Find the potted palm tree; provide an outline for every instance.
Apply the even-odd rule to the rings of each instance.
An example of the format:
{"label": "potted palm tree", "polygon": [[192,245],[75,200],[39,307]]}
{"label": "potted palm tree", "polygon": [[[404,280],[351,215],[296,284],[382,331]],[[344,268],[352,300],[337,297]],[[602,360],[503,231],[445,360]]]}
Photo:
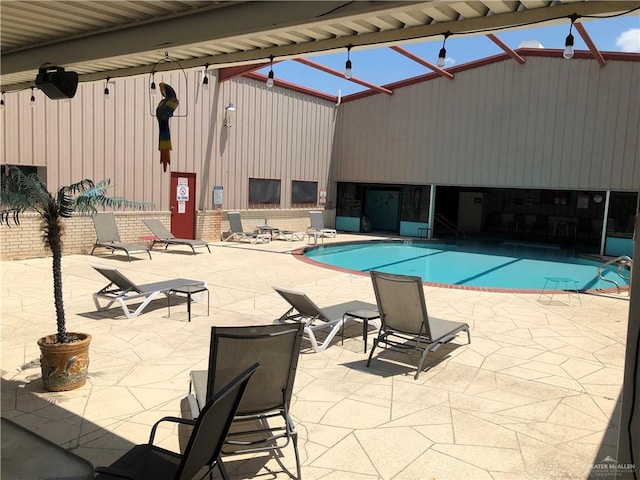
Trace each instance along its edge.
{"label": "potted palm tree", "polygon": [[64,232],[64,219],[71,217],[75,213],[94,213],[97,206],[116,208],[147,208],[151,204],[140,202],[134,202],[106,195],[110,180],[103,180],[97,183],[88,179],[69,185],[60,187],[55,194],[50,193],[45,183],[35,174],[26,175],[18,167],[11,167],[7,175],[3,175],[0,193],[0,225],[20,225],[20,215],[26,211],[35,211],[41,218],[41,230],[44,247],[52,253],[53,288],[57,327],[57,333],[43,337],[38,340],[41,351],[41,369],[45,389],[52,391],[63,391],[75,389],[85,384],[88,370],[89,358],[88,353],[91,336],[87,333],[67,332],[62,289],[62,243]]}

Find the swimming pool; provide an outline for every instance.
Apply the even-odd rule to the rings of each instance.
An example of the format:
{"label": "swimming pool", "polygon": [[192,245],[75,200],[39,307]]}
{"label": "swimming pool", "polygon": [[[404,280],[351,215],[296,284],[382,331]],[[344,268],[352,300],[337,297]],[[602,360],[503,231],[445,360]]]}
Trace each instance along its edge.
{"label": "swimming pool", "polygon": [[[333,245],[307,249],[304,254],[310,260],[327,265],[360,272],[375,270],[391,273],[420,276],[424,282],[472,287],[515,290],[542,290],[545,284],[545,277],[566,277],[577,280],[579,290],[607,289],[616,288],[612,283],[602,281],[598,276],[597,269],[601,262],[570,256],[558,249],[512,244],[475,244],[467,246],[410,242],[382,241]],[[615,268],[608,268],[605,272],[605,277],[614,280],[621,286],[627,286],[627,282],[621,279],[616,273]]]}

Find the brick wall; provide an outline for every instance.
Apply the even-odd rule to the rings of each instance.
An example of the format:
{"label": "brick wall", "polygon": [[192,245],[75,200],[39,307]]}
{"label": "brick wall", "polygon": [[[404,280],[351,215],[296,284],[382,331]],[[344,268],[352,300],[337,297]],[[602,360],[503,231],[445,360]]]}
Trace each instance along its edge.
{"label": "brick wall", "polygon": [[[39,214],[28,212],[20,216],[20,225],[0,225],[0,260],[8,260],[49,256],[42,243]],[[247,231],[257,230],[257,225],[265,224],[265,219],[268,224],[283,230],[304,231],[310,226],[308,209],[292,209],[288,210],[241,210],[243,226]],[[96,237],[91,216],[78,215],[65,220],[65,234],[63,238],[63,254],[90,254]],[[135,211],[133,212],[114,212],[121,240],[127,243],[141,243],[140,237],[151,233],[141,220],[145,218],[156,218],[161,220],[165,226],[170,227],[170,213],[165,211],[150,212],[146,211]],[[196,238],[211,242],[221,241],[222,232],[229,231],[229,224],[226,212],[221,210],[207,210],[197,212],[196,221]],[[335,211],[325,210],[324,215],[325,225],[329,227],[334,225]]]}

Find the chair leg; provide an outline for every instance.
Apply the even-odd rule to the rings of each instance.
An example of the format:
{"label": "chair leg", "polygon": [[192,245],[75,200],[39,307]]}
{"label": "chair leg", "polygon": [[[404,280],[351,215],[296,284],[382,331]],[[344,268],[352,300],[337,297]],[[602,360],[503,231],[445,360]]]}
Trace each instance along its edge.
{"label": "chair leg", "polygon": [[[226,468],[223,463],[221,457],[218,457],[217,462],[217,464],[221,474],[223,480],[229,480],[230,478],[226,469]],[[211,469],[209,473],[210,480],[213,480],[213,469]]]}
{"label": "chair leg", "polygon": [[379,339],[379,337],[378,337],[373,340],[373,345],[370,352],[367,363],[367,367],[369,367],[375,350],[378,345]]}
{"label": "chair leg", "polygon": [[417,380],[422,370],[424,361],[425,360],[427,355],[431,350],[425,349],[420,360],[415,376],[414,375],[414,380]]}
{"label": "chair leg", "polygon": [[292,435],[293,446],[296,462],[296,464],[297,480],[301,480],[302,478],[301,465],[297,441],[297,433],[296,433]]}

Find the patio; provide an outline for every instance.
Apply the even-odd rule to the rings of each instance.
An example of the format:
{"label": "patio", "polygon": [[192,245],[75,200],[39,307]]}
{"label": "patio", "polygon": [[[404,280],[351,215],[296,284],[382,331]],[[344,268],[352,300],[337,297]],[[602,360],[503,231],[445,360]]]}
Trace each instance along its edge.
{"label": "patio", "polygon": [[[582,305],[539,304],[537,294],[511,294],[429,287],[424,287],[431,315],[471,324],[471,344],[466,346],[466,335],[431,355],[427,369],[416,382],[408,355],[378,352],[367,369],[360,323],[348,323],[344,345],[337,340],[323,353],[313,353],[304,342],[291,409],[298,429],[304,479],[461,479],[524,480],[589,478],[592,466],[615,456],[629,303],[627,294],[581,295]],[[98,465],[107,465],[135,443],[146,443],[151,425],[164,415],[180,415],[189,386],[189,371],[207,367],[210,326],[271,323],[288,308],[271,287],[275,285],[303,290],[321,306],[356,299],[375,303],[370,277],[312,266],[288,254],[307,243],[276,241],[267,244],[213,243],[212,253],[191,254],[189,249],[154,250],[152,258],[126,262],[126,257],[73,255],[63,257],[64,291],[68,330],[92,334],[90,376],[84,388],[62,394],[42,391],[37,338],[55,332],[50,258],[2,261],[2,414]],[[97,314],[90,295],[106,285],[104,279],[89,266],[95,264],[114,266],[138,284],[183,276],[208,282],[212,312],[206,317],[206,305],[194,303],[189,323],[184,302],[172,308],[168,319],[166,299],[156,300],[138,318],[126,319],[119,308]],[[288,478],[276,460],[263,457],[245,460],[230,456],[225,462],[232,478]],[[179,449],[178,431],[168,428],[160,433],[161,446]],[[281,460],[288,467],[294,467],[294,454],[289,446]],[[364,238],[343,234],[324,243]]]}

